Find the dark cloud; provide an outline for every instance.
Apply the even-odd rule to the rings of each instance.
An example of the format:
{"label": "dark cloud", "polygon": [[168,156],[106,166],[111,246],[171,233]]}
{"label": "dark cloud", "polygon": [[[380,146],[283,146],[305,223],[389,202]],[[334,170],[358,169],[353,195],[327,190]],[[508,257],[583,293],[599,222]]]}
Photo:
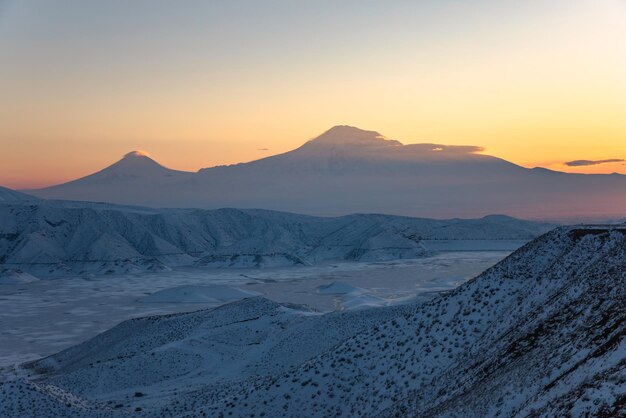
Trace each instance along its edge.
{"label": "dark cloud", "polygon": [[587,166],[602,164],[607,163],[613,163],[622,162],[626,161],[623,159],[606,159],[604,160],[577,160],[566,162],[565,161],[565,165],[572,167]]}
{"label": "dark cloud", "polygon": [[269,148],[258,148],[259,151],[269,151]]}

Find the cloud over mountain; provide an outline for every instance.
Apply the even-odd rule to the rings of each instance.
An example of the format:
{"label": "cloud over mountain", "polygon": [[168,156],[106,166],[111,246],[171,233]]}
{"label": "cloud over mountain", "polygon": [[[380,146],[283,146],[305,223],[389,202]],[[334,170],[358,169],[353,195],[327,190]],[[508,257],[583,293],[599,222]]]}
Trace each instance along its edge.
{"label": "cloud over mountain", "polygon": [[622,159],[606,159],[602,160],[577,160],[566,162],[565,161],[565,165],[572,167],[590,166],[595,165],[610,163],[624,162],[626,160]]}

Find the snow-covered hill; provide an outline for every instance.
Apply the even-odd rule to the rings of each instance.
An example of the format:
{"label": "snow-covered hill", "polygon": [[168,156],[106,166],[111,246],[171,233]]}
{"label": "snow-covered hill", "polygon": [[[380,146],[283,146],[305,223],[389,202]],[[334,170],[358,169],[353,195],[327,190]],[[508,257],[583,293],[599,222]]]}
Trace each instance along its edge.
{"label": "snow-covered hill", "polygon": [[6,382],[0,385],[0,415],[11,416],[27,410],[80,416],[142,414],[149,416],[424,416],[428,417],[543,416],[625,416],[626,407],[626,229],[620,226],[561,227],[531,242],[489,270],[451,292],[409,305],[321,315],[255,297],[207,311],[130,320],[76,347],[5,374]]}
{"label": "snow-covered hill", "polygon": [[33,202],[38,200],[36,197],[23,193],[15,191],[11,189],[0,186],[0,203],[9,202],[20,202],[29,201]]}
{"label": "snow-covered hill", "polygon": [[48,275],[161,271],[176,266],[253,267],[285,265],[306,265],[328,260],[384,260],[419,257],[429,253],[428,240],[473,240],[479,247],[494,240],[509,245],[529,240],[550,229],[551,225],[529,222],[501,216],[491,216],[474,220],[452,220],[444,221],[376,215],[354,215],[336,218],[320,218],[272,211],[224,209],[215,210],[167,209],[158,210],[138,207],[123,207],[106,204],[40,200],[35,202],[0,203],[0,270],[19,269],[35,275]]}
{"label": "snow-covered hill", "polygon": [[538,219],[603,219],[623,217],[626,204],[626,176],[569,174],[542,169],[528,169],[495,157],[481,154],[482,148],[473,146],[449,146],[429,143],[404,145],[397,141],[386,139],[378,133],[347,126],[336,126],[293,151],[246,163],[202,169],[196,173],[181,172],[164,168],[143,154],[134,152],[100,172],[68,183],[28,192],[43,198],[98,201],[159,207],[194,207],[212,209],[223,207],[258,208],[326,216],[334,216],[355,213],[377,213],[438,218],[459,217],[479,217],[492,213],[503,213],[514,216]]}

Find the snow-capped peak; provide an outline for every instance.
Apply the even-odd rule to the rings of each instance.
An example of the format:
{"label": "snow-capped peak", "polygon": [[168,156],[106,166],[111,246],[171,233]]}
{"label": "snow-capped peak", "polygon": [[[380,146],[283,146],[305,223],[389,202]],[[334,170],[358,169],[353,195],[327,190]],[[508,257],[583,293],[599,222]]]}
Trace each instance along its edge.
{"label": "snow-capped peak", "polygon": [[125,159],[128,158],[130,159],[135,158],[147,158],[151,159],[149,154],[145,151],[140,150],[137,150],[126,153],[123,158]]}
{"label": "snow-capped peak", "polygon": [[309,141],[306,145],[310,145],[314,144],[318,145],[325,144],[323,145],[367,146],[376,145],[381,146],[392,146],[403,145],[399,142],[394,140],[389,140],[379,133],[375,131],[369,131],[346,125],[336,125],[319,136]]}
{"label": "snow-capped peak", "polygon": [[124,175],[143,176],[152,175],[161,172],[169,171],[169,169],[163,166],[149,156],[147,152],[138,150],[126,153],[123,158],[105,169],[103,172],[115,173]]}

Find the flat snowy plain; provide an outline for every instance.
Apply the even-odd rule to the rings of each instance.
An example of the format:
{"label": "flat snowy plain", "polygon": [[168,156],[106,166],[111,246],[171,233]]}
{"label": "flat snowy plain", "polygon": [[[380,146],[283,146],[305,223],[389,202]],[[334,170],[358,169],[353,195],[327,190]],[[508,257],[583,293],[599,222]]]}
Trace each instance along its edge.
{"label": "flat snowy plain", "polygon": [[259,294],[276,301],[307,305],[318,311],[353,309],[396,304],[454,288],[503,259],[511,251],[466,251],[462,252],[445,252],[426,258],[385,262],[353,262],[331,263],[313,266],[258,269],[216,269],[198,268],[178,269],[171,272],[99,276],[90,278],[74,277],[47,279],[25,284],[0,284],[0,367],[49,355],[88,339],[126,319],[148,315],[190,311],[218,306],[249,294]]}

